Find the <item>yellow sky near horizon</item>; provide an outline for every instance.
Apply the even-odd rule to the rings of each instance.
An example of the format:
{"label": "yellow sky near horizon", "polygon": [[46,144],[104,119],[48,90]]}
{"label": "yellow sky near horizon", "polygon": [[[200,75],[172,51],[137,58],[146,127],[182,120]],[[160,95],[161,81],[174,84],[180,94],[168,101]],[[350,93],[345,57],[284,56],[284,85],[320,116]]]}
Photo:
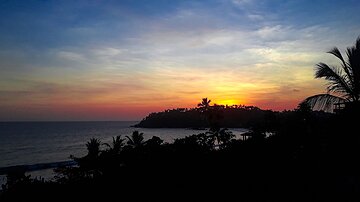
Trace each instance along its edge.
{"label": "yellow sky near horizon", "polygon": [[340,61],[326,52],[336,46],[344,53],[345,48],[351,46],[360,32],[358,9],[360,4],[350,0],[340,6],[332,2],[303,0],[299,1],[275,2],[270,0],[259,1],[217,0],[195,1],[91,1],[31,2],[14,0],[7,2],[6,6],[0,7],[0,55],[0,121],[40,120],[140,120],[149,113],[174,108],[194,108],[201,99],[207,97],[214,103],[226,105],[253,105],[261,108],[281,111],[294,109],[305,98],[312,95],[326,92],[325,81],[314,79],[314,66],[321,61],[335,66]]}

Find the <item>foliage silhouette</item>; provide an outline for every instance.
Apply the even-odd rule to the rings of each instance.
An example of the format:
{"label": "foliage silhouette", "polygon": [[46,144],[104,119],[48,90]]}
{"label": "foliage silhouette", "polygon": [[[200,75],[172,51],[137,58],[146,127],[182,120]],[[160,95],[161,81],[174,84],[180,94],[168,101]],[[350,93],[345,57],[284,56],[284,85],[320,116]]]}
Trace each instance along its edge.
{"label": "foliage silhouette", "polygon": [[153,136],[153,137],[145,142],[146,145],[152,147],[160,146],[164,141],[160,138],[156,136]]}
{"label": "foliage silhouette", "polygon": [[207,99],[209,98],[204,98],[203,97],[202,102],[198,103],[198,110],[203,113],[205,113],[209,110],[210,106],[210,102],[212,101]]}
{"label": "foliage silhouette", "polygon": [[[309,110],[309,106],[301,103],[296,110],[265,114],[264,121],[251,125],[250,138],[244,141],[233,138],[232,134],[224,128],[205,132],[177,139],[172,143],[164,143],[160,138],[155,136],[145,141],[142,132],[134,131],[125,144],[123,139],[119,136],[113,138],[110,147],[101,148],[97,151],[80,158],[78,167],[59,168],[59,177],[49,182],[42,182],[29,179],[23,183],[19,181],[12,186],[8,186],[1,196],[4,202],[13,199],[33,199],[45,194],[57,196],[59,200],[66,200],[70,197],[74,200],[93,200],[97,197],[104,200],[145,201],[182,201],[190,198],[195,200],[206,201],[229,201],[233,200],[252,201],[323,201],[331,200],[354,201],[359,200],[358,191],[360,184],[360,177],[357,172],[360,167],[355,163],[354,159],[358,159],[358,150],[359,144],[355,142],[351,143],[339,141],[339,134],[343,134],[344,130],[337,123],[344,124],[343,116]],[[88,142],[89,148],[97,148],[101,140],[93,139]],[[117,199],[110,199],[116,191],[121,193],[116,195]],[[265,131],[272,131],[272,136],[265,136]]]}
{"label": "foliage silhouette", "polygon": [[249,127],[258,122],[263,122],[267,113],[274,113],[269,110],[262,110],[253,106],[238,105],[226,106],[214,104],[215,105],[210,105],[211,100],[203,98],[201,103],[198,104],[198,108],[193,108],[187,109],[181,108],[162,111],[164,112],[151,113],[139,123],[135,125],[135,127],[154,128],[191,128],[200,129],[208,127],[223,128]]}
{"label": "foliage silhouette", "polygon": [[100,148],[101,142],[100,140],[95,138],[91,138],[89,142],[86,143],[86,148],[87,146],[88,155],[86,155],[90,158],[95,158],[99,156],[100,152]]}
{"label": "foliage silhouette", "polygon": [[[155,136],[145,141],[144,134],[135,130],[132,135],[123,139],[119,136],[113,137],[110,143],[105,143],[106,147],[100,148],[101,143],[99,139],[93,138],[85,145],[89,153],[83,157],[73,158],[78,162],[78,166],[57,168],[57,177],[52,181],[44,182],[28,178],[18,178],[21,180],[10,180],[1,195],[1,201],[32,199],[45,194],[58,197],[60,201],[67,200],[70,196],[74,200],[94,200],[97,196],[103,200],[115,200],[109,198],[115,191],[120,191],[120,199],[127,201],[141,201],[178,200],[182,201],[190,198],[208,201],[226,201],[236,199],[247,201],[298,201],[311,201],[359,199],[357,190],[360,185],[360,178],[356,172],[360,167],[356,164],[359,152],[359,142],[348,138],[347,134],[355,134],[349,128],[345,130],[342,126],[349,123],[344,114],[332,114],[310,110],[310,106],[302,102],[295,110],[279,112],[265,111],[256,108],[234,107],[217,107],[225,115],[228,111],[257,112],[262,113],[262,118],[250,124],[249,139],[243,140],[235,139],[231,133],[225,128],[213,126],[207,131],[182,138],[175,139],[173,143],[164,143],[162,139]],[[218,121],[222,121],[222,116],[213,116]],[[214,106],[208,106],[209,115]],[[215,190],[218,194],[214,197]]]}
{"label": "foliage silhouette", "polygon": [[211,136],[209,137],[214,140],[216,140],[217,144],[217,145],[219,148],[223,148],[227,146],[235,136],[236,135],[233,135],[231,131],[230,131],[226,128],[221,128],[223,129],[217,128],[212,127],[212,128],[208,129],[210,130],[205,133]]}
{"label": "foliage silhouette", "polygon": [[128,145],[133,147],[136,148],[141,146],[145,143],[144,140],[143,133],[139,133],[139,131],[134,131],[131,136],[132,137],[126,136],[127,140],[128,139],[127,143]]}
{"label": "foliage silhouette", "polygon": [[125,139],[122,139],[121,136],[117,136],[112,138],[112,145],[108,144],[109,143],[104,143],[108,148],[108,152],[115,154],[119,154],[120,153],[122,149],[125,144],[124,143]]}
{"label": "foliage silhouette", "polygon": [[327,86],[327,94],[320,94],[309,97],[303,101],[308,104],[314,109],[326,110],[331,111],[335,103],[343,103],[347,102],[359,104],[360,94],[360,36],[356,41],[355,45],[351,47],[348,47],[346,51],[347,58],[346,61],[337,47],[335,47],[328,52],[336,57],[341,61],[340,66],[331,66],[324,63],[318,63],[316,66],[315,78],[323,78],[328,81]]}

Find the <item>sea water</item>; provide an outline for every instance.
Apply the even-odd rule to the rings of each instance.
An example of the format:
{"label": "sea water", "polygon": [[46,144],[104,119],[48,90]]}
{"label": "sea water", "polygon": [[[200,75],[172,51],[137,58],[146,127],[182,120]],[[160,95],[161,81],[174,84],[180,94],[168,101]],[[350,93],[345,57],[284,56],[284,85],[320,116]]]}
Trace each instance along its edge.
{"label": "sea water", "polygon": [[[158,136],[166,142],[171,143],[177,138],[182,138],[194,134],[198,134],[206,131],[181,128],[133,128],[132,126],[139,122],[134,121],[108,121],[106,122],[0,122],[0,168],[5,167],[19,165],[29,165],[43,163],[57,162],[69,160],[70,154],[79,157],[86,155],[86,142],[93,138],[98,138],[104,143],[111,143],[113,136],[121,135],[124,139],[126,135],[131,135],[134,130],[144,133],[145,140],[149,139],[153,136]],[[241,134],[248,130],[240,128],[232,128],[231,131],[239,138]],[[0,185],[4,180],[4,176],[0,176]],[[38,173],[44,173],[45,171],[38,172],[34,171],[32,177]]]}

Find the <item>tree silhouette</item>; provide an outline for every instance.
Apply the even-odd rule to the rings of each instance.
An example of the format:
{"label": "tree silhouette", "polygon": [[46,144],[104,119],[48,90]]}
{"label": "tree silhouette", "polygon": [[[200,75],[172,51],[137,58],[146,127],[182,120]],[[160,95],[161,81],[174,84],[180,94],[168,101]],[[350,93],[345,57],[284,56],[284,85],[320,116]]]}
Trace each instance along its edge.
{"label": "tree silhouette", "polygon": [[223,148],[227,146],[231,141],[232,140],[235,138],[235,135],[230,131],[226,128],[224,128],[220,130],[218,136],[218,141],[220,144],[220,148]]}
{"label": "tree silhouette", "polygon": [[199,110],[203,113],[208,111],[210,107],[210,102],[212,101],[207,99],[209,98],[203,98],[201,103],[197,103],[199,104],[197,105]]}
{"label": "tree silhouette", "polygon": [[220,122],[223,117],[224,119],[223,114],[224,110],[224,106],[215,104],[214,105],[210,107],[207,114],[208,118],[208,121],[210,125],[210,128],[213,128],[215,130],[219,130],[220,128]]}
{"label": "tree silhouette", "polygon": [[295,111],[308,114],[309,113],[311,113],[311,107],[308,103],[304,102],[301,102],[295,110]]}
{"label": "tree silhouette", "polygon": [[87,156],[91,158],[95,158],[99,156],[100,150],[101,141],[99,139],[95,138],[91,138],[89,142],[86,143],[87,151],[88,149],[88,154]]}
{"label": "tree silhouette", "polygon": [[226,128],[221,128],[223,129],[217,128],[210,128],[208,132],[205,133],[209,135],[213,140],[216,140],[217,144],[218,145],[220,149],[225,148],[235,136],[236,135],[233,135],[231,131],[230,131]]}
{"label": "tree silhouette", "polygon": [[337,47],[334,47],[331,51],[327,52],[338,58],[341,62],[341,66],[330,66],[324,63],[318,63],[316,66],[315,78],[323,78],[328,81],[327,86],[327,93],[323,94],[320,94],[309,97],[302,102],[308,103],[312,109],[317,109],[329,111],[333,108],[334,104],[339,103],[352,103],[359,102],[360,94],[360,36],[356,41],[355,45],[346,49],[347,60],[345,60]]}
{"label": "tree silhouette", "polygon": [[144,141],[143,133],[139,133],[139,131],[134,131],[131,136],[132,137],[126,136],[127,140],[128,138],[127,144],[135,148],[142,146],[145,142]]}
{"label": "tree silhouette", "polygon": [[153,136],[153,137],[145,142],[147,146],[151,146],[149,147],[156,146],[160,146],[164,141],[160,138],[156,136]]}
{"label": "tree silhouette", "polygon": [[125,139],[122,139],[121,136],[116,136],[116,138],[113,137],[112,139],[112,143],[111,145],[107,143],[104,143],[104,145],[106,145],[109,149],[108,151],[114,154],[119,154],[122,149],[122,148],[124,145],[124,143]]}

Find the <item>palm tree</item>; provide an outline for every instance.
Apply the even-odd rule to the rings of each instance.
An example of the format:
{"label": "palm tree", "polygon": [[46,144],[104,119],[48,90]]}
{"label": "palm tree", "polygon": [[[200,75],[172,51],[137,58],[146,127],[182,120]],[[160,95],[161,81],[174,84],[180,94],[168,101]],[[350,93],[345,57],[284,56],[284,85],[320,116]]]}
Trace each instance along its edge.
{"label": "palm tree", "polygon": [[210,106],[210,102],[212,101],[207,99],[209,98],[203,98],[201,103],[198,103],[199,110],[202,112],[207,112],[209,110]]}
{"label": "palm tree", "polygon": [[135,148],[142,146],[145,142],[144,141],[143,133],[139,133],[139,131],[134,131],[131,136],[132,137],[126,136],[127,140],[128,138],[127,144]]}
{"label": "palm tree", "polygon": [[208,134],[210,138],[217,141],[217,145],[218,145],[220,149],[225,148],[235,136],[236,135],[233,135],[231,131],[230,131],[226,128],[221,128],[223,129],[217,128],[210,128],[208,132],[205,133]]}
{"label": "palm tree", "polygon": [[360,98],[360,37],[358,37],[354,46],[347,48],[346,52],[347,60],[345,60],[337,47],[334,47],[331,51],[327,52],[337,57],[340,61],[340,66],[330,66],[324,63],[318,63],[316,66],[315,78],[323,78],[328,81],[327,86],[327,93],[315,95],[307,98],[302,102],[309,104],[312,109],[316,109],[330,111],[333,109],[334,104],[347,103],[358,103]]}
{"label": "palm tree", "polygon": [[88,149],[88,154],[87,156],[91,158],[95,158],[99,156],[100,150],[101,141],[99,139],[95,138],[91,138],[89,142],[86,143],[87,151]]}
{"label": "palm tree", "polygon": [[121,136],[116,136],[116,138],[112,137],[112,145],[108,144],[109,143],[104,143],[104,145],[106,145],[109,149],[110,152],[114,154],[119,154],[122,149],[122,148],[124,145],[124,143],[125,139],[122,139]]}
{"label": "palm tree", "polygon": [[198,103],[198,105],[196,106],[198,106],[197,110],[201,113],[204,123],[204,124],[208,124],[211,125],[211,109],[212,107],[210,105],[211,100],[210,100],[207,98],[202,98],[202,102]]}

